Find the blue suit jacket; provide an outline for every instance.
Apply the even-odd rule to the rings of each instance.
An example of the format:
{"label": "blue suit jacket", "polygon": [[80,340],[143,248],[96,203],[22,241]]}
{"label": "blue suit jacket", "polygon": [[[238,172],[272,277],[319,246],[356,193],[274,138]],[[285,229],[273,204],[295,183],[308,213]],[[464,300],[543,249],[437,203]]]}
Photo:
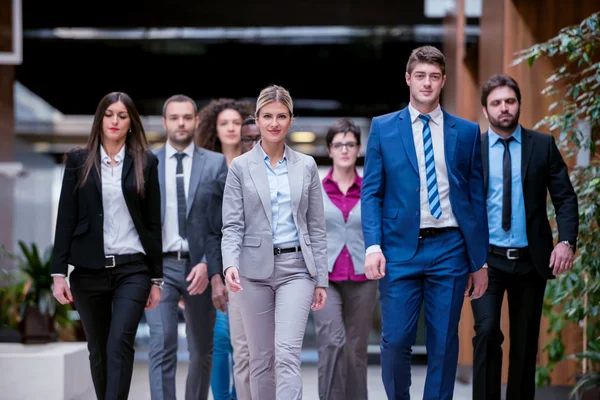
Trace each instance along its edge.
{"label": "blue suit jacket", "polygon": [[[414,257],[417,250],[420,225],[420,180],[409,109],[405,108],[400,111],[373,118],[367,148],[361,199],[362,211],[362,223],[366,248],[375,244],[380,245],[388,262],[404,262]],[[481,133],[478,125],[451,115],[444,111],[444,145],[450,192],[450,201],[454,215],[465,239],[470,262],[470,272],[475,272],[483,266],[487,258],[489,238],[481,154]]]}

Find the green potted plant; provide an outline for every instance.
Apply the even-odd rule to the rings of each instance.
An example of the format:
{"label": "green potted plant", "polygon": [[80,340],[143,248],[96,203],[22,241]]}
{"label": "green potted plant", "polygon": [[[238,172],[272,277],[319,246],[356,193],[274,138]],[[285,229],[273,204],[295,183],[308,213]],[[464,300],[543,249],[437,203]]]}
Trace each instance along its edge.
{"label": "green potted plant", "polygon": [[3,279],[4,284],[0,288],[0,343],[13,342],[21,342],[21,336],[18,327],[21,320],[25,297],[25,281],[21,280],[17,280],[14,274],[10,274],[6,271],[2,271]]}
{"label": "green potted plant", "polygon": [[20,270],[25,276],[23,306],[21,312],[22,317],[19,322],[19,328],[22,343],[46,343],[56,341],[62,330],[67,331],[72,330],[73,322],[69,317],[70,305],[62,305],[55,301],[52,292],[53,279],[51,275],[51,261],[52,247],[48,248],[41,256],[36,244],[28,245],[20,240],[18,244],[23,256],[18,257],[8,252],[4,248],[4,253],[16,261]]}

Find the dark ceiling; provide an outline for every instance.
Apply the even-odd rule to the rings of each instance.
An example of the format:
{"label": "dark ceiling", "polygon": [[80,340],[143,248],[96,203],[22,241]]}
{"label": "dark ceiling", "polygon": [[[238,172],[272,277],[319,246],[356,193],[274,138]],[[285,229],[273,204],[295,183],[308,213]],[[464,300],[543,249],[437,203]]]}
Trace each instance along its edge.
{"label": "dark ceiling", "polygon": [[131,29],[141,27],[221,27],[336,26],[411,26],[421,23],[439,25],[441,21],[426,19],[422,1],[373,0],[369,2],[352,0],[322,2],[317,0],[257,4],[235,0],[221,0],[208,3],[185,0],[136,2],[107,0],[103,2],[23,0],[23,18],[25,31],[23,63],[16,68],[17,80],[62,112],[68,114],[93,114],[99,100],[110,91],[124,91],[131,95],[142,114],[160,114],[163,100],[176,93],[185,93],[196,99],[200,106],[214,97],[255,98],[262,88],[270,84],[278,84],[286,87],[298,102],[296,113],[302,116],[371,116],[395,110],[408,99],[408,91],[404,81],[405,64],[411,49],[423,44],[432,44],[441,48],[440,38],[432,37],[429,41],[411,36],[374,36],[346,38],[340,43],[333,42],[300,44],[276,43],[268,44],[235,40],[197,40],[193,39],[125,40],[63,39],[52,34],[48,39],[37,34],[58,27],[86,27]]}

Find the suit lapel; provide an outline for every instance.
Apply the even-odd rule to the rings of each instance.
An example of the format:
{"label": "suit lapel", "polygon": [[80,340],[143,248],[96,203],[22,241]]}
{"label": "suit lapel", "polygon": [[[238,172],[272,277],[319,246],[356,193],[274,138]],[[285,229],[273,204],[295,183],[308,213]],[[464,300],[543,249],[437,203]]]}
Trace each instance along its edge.
{"label": "suit lapel", "polygon": [[484,185],[485,190],[484,194],[488,192],[489,170],[489,136],[487,131],[482,134],[481,143],[482,148],[481,149],[483,169]]}
{"label": "suit lapel", "polygon": [[454,129],[455,124],[453,119],[450,115],[443,111],[443,119],[444,141],[444,149],[447,166],[449,170],[452,165],[456,148],[457,142],[457,132],[455,128]]}
{"label": "suit lapel", "polygon": [[205,161],[205,157],[203,156],[202,152],[199,148],[195,147],[195,149],[192,161],[192,166],[190,179],[189,184],[188,195],[186,203],[186,217],[189,215],[201,177]]}
{"label": "suit lapel", "polygon": [[531,140],[531,134],[527,129],[521,128],[522,151],[521,160],[521,178],[524,190],[525,179],[527,175],[527,170],[529,163],[533,150],[535,144],[533,140]]}
{"label": "suit lapel", "polygon": [[102,185],[100,173],[101,163],[100,156],[98,153],[96,162],[92,168],[90,172],[90,174],[97,188],[100,195],[101,200],[102,198]]}
{"label": "suit lapel", "polygon": [[304,171],[303,164],[300,157],[291,149],[286,145],[285,152],[287,158],[288,180],[289,182],[292,210],[296,213],[298,209],[302,192],[304,180]]}
{"label": "suit lapel", "polygon": [[126,181],[126,179],[131,169],[133,162],[132,158],[129,154],[127,150],[126,149],[123,163],[122,176],[122,184],[123,186]]}
{"label": "suit lapel", "polygon": [[158,150],[156,154],[159,162],[158,165],[158,173],[159,183],[161,190],[161,223],[165,224],[164,223],[165,214],[166,206],[166,191],[165,193],[166,187],[165,179],[166,171],[166,150],[164,146]]}
{"label": "suit lapel", "polygon": [[267,218],[271,227],[273,226],[272,217],[270,191],[268,179],[262,151],[260,148],[260,142],[251,150],[252,156],[249,165],[250,176],[253,182],[261,201]]}
{"label": "suit lapel", "polygon": [[400,136],[404,149],[409,160],[415,172],[419,174],[418,166],[413,134],[412,127],[412,123],[408,106],[400,112],[399,130]]}

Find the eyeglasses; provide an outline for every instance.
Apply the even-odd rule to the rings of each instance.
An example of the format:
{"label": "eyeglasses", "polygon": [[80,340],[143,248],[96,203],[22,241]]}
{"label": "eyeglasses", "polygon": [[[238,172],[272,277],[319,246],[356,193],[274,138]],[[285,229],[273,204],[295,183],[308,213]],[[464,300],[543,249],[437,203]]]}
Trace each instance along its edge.
{"label": "eyeglasses", "polygon": [[241,140],[244,144],[248,145],[259,142],[261,138],[260,136],[259,136],[255,137],[242,137]]}
{"label": "eyeglasses", "polygon": [[341,150],[343,146],[344,148],[345,146],[348,151],[356,149],[358,145],[356,142],[341,143],[343,142],[339,142],[335,143],[332,143],[330,147],[336,150]]}

